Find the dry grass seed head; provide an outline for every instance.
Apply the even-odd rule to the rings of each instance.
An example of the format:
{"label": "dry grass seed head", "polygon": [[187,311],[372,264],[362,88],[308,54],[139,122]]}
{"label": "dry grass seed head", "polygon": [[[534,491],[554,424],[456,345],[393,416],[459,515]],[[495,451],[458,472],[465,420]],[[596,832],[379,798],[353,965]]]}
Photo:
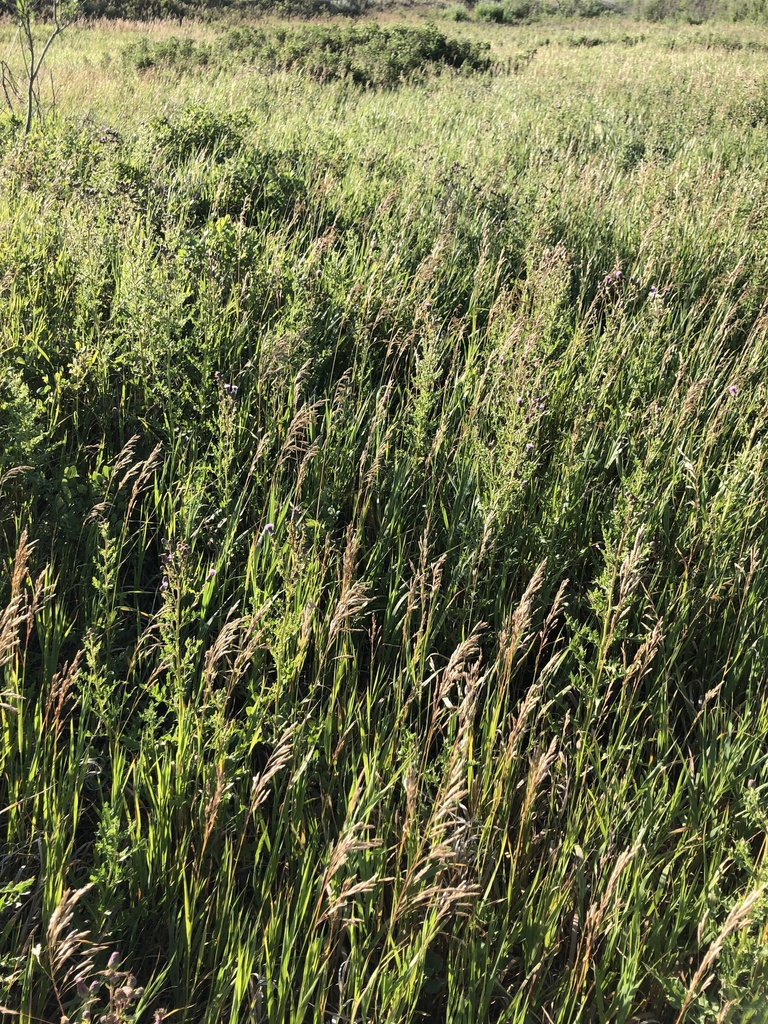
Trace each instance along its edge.
{"label": "dry grass seed head", "polygon": [[80,899],[94,887],[91,883],[77,890],[65,889],[58,904],[51,914],[46,930],[45,960],[47,965],[47,972],[62,1014],[64,1013],[62,998],[65,991],[76,979],[86,976],[93,971],[93,955],[104,947],[93,942],[88,931],[78,931],[70,926],[73,919],[76,906]]}
{"label": "dry grass seed head", "polygon": [[[481,652],[481,639],[488,623],[480,622],[475,625],[467,639],[461,642],[451,655],[448,664],[442,674],[433,694],[431,718],[428,737],[425,743],[425,754],[429,748],[433,734],[438,728],[443,709],[454,710],[455,705],[450,696],[453,686],[463,680],[467,682],[474,678],[476,680],[479,669],[479,656]],[[468,663],[476,659],[475,665],[468,669]]]}
{"label": "dry grass seed head", "polygon": [[28,542],[28,532],[25,527],[21,534],[10,577],[11,589],[9,602],[0,614],[0,667],[8,663],[21,644],[21,629],[26,625],[26,642],[28,643],[36,611],[41,603],[52,596],[52,590],[45,588],[45,573],[41,574],[33,585],[31,595],[26,590],[24,585],[28,575],[28,567],[34,544]]}
{"label": "dry grass seed head", "polygon": [[545,558],[539,565],[530,580],[516,608],[512,614],[506,621],[499,635],[499,639],[502,661],[502,675],[504,680],[508,681],[517,651],[521,645],[531,624],[534,601],[544,582],[547,562]]}
{"label": "dry grass seed head", "polygon": [[305,456],[310,448],[309,431],[314,422],[317,411],[322,407],[323,403],[319,401],[314,403],[306,403],[300,406],[289,425],[286,437],[276,463],[275,471],[279,470],[284,463],[294,456]]}
{"label": "dry grass seed head", "polygon": [[225,785],[225,780],[223,764],[219,762],[216,769],[216,784],[208,787],[208,792],[205,800],[204,815],[204,832],[200,860],[205,851],[216,824],[219,809],[223,795],[231,786]]}
{"label": "dry grass seed head", "polygon": [[352,582],[357,562],[357,555],[359,547],[359,536],[351,523],[347,529],[345,549],[342,562],[341,590],[339,599],[332,615],[328,637],[329,644],[335,639],[344,624],[369,605],[368,586],[363,581]]}
{"label": "dry grass seed head", "polygon": [[160,464],[162,447],[159,443],[152,451],[148,457],[144,462],[139,464],[140,469],[131,491],[126,512],[126,520],[130,518],[132,512],[137,500],[149,482],[152,475]]}
{"label": "dry grass seed head", "polygon": [[290,761],[293,755],[293,749],[294,735],[298,726],[293,725],[287,728],[276,744],[263,771],[252,779],[251,794],[249,809],[249,817],[253,817],[254,812],[267,800],[269,783]]}
{"label": "dry grass seed head", "polygon": [[710,984],[714,977],[710,971],[721,952],[728,937],[750,923],[753,909],[761,899],[766,889],[766,885],[761,885],[748,894],[741,903],[732,908],[725,921],[723,927],[708,949],[690,983],[675,1024],[681,1024],[693,1000]]}
{"label": "dry grass seed head", "polygon": [[[642,846],[643,834],[642,829],[633,846],[623,851],[616,860],[599,902],[591,904],[584,919],[577,963],[573,967],[578,970],[579,986],[583,984],[593,960],[593,951],[601,931],[605,928],[608,915],[612,908],[615,894],[622,874],[635,858]],[[608,860],[608,853],[601,858],[601,865]]]}
{"label": "dry grass seed head", "polygon": [[51,680],[50,690],[46,702],[43,715],[43,733],[47,732],[49,728],[53,729],[55,737],[59,736],[63,723],[63,712],[66,701],[77,680],[84,651],[79,651],[71,663],[66,664],[62,670],[54,674]]}

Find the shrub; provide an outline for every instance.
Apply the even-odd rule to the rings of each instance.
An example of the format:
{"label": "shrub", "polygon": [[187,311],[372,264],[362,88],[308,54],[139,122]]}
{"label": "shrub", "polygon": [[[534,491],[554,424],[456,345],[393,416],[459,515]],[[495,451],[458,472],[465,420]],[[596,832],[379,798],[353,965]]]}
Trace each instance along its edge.
{"label": "shrub", "polygon": [[536,5],[528,0],[510,0],[506,3],[486,2],[478,4],[475,9],[477,19],[488,23],[505,24],[513,24],[528,21],[535,17],[538,12]]}
{"label": "shrub", "polygon": [[567,37],[567,45],[572,48],[590,48],[604,44],[604,40],[600,38],[587,36],[585,33],[580,35]]}
{"label": "shrub", "polygon": [[415,28],[400,26],[382,28],[375,24],[354,27],[316,26],[291,30],[280,29],[271,33],[248,27],[235,28],[226,33],[213,48],[187,40],[173,39],[160,43],[142,40],[127,47],[122,54],[124,63],[140,71],[156,67],[190,70],[208,65],[226,66],[235,63],[252,63],[271,71],[280,68],[301,70],[317,81],[348,79],[356,84],[374,87],[391,87],[404,80],[420,76],[443,67],[459,68],[472,71],[483,71],[489,68],[488,44],[449,39],[435,27]]}
{"label": "shrub", "polygon": [[144,37],[130,44],[123,49],[121,56],[124,65],[142,71],[154,68],[171,68],[181,70],[189,70],[195,67],[206,66],[211,61],[211,47],[205,43],[197,43],[191,39],[181,39],[173,36],[166,40],[153,41]]}
{"label": "shrub", "polygon": [[449,20],[456,22],[464,22],[470,20],[470,14],[466,7],[462,4],[454,4],[447,8],[445,12],[445,17]]}
{"label": "shrub", "polygon": [[42,418],[40,403],[33,399],[28,387],[18,370],[7,365],[0,367],[0,476],[12,468],[33,461],[33,452],[43,438]]}
{"label": "shrub", "polygon": [[533,4],[527,0],[509,0],[509,2],[504,4],[504,21],[512,23],[519,22],[523,22],[531,19],[535,13]]}
{"label": "shrub", "polygon": [[195,154],[215,155],[221,161],[234,154],[242,145],[244,118],[240,114],[217,114],[207,107],[200,105],[194,105],[186,109],[181,117],[175,121],[164,116],[153,119],[149,126],[149,145],[152,150],[163,152],[168,162],[172,164],[180,162]]}
{"label": "shrub", "polygon": [[483,22],[500,24],[504,22],[505,18],[504,6],[499,3],[480,3],[475,8],[475,15],[478,20]]}

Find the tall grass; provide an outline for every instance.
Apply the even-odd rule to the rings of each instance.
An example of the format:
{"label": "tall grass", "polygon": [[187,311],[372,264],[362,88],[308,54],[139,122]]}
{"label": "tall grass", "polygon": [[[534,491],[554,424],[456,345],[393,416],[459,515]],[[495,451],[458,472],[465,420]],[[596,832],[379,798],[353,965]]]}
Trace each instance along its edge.
{"label": "tall grass", "polygon": [[[59,89],[59,111],[24,140],[9,124],[3,130],[0,205],[1,756],[0,1003],[30,1020],[347,1021],[763,1021],[768,977],[766,794],[765,372],[767,364],[764,75],[758,50],[705,49],[697,35],[660,28],[639,40],[628,25],[596,47],[570,46],[571,26],[546,41],[523,29],[489,74],[440,76],[385,92],[244,68],[146,74],[89,59]],[[517,46],[531,58],[504,71]]]}

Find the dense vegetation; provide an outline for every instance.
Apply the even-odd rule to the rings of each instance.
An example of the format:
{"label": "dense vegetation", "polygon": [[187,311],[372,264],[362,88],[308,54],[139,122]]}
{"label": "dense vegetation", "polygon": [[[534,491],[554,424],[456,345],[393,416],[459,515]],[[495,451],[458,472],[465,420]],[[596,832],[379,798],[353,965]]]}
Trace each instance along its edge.
{"label": "dense vegetation", "polygon": [[[394,74],[385,90],[240,60],[139,65],[118,54],[156,51],[175,31],[160,27],[146,44],[128,31],[73,29],[53,55],[58,107],[25,138],[11,117],[0,123],[0,868],[0,1002],[24,1021],[387,1022],[764,1022],[768,979],[768,722],[765,535],[768,336],[768,84],[759,29],[667,29],[619,23],[512,31],[466,26],[456,48],[494,42],[490,69]],[[189,52],[230,53],[232,38],[199,29]],[[277,47],[304,36],[264,34]]]}
{"label": "dense vegetation", "polygon": [[242,63],[255,65],[264,70],[288,69],[301,71],[316,81],[327,82],[336,79],[348,79],[358,85],[377,87],[392,87],[442,68],[460,68],[470,72],[490,69],[489,45],[448,38],[434,26],[382,28],[374,22],[363,25],[347,28],[326,25],[268,31],[246,27],[232,29],[218,39],[215,45],[174,36],[154,41],[145,36],[125,46],[122,56],[125,64],[140,71],[155,68],[188,70],[204,67],[230,67]]}
{"label": "dense vegetation", "polygon": [[263,15],[297,16],[309,19],[326,16],[359,17],[367,13],[384,13],[416,7],[429,9],[437,15],[445,14],[454,20],[509,24],[544,22],[566,18],[613,19],[620,15],[635,17],[652,22],[669,21],[696,24],[713,21],[754,22],[765,23],[768,19],[766,0],[485,0],[448,3],[443,0],[421,0],[415,5],[407,0],[80,0],[82,11],[89,18],[125,18],[142,20],[168,18],[182,20],[189,18],[217,21],[224,18],[249,19]]}

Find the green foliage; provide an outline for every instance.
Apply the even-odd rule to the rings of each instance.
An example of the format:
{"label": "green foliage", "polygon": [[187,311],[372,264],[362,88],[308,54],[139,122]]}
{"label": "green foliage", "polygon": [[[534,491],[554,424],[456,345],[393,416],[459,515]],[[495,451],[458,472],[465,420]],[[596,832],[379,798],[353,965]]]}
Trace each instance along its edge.
{"label": "green foliage", "polygon": [[687,24],[699,25],[709,22],[750,22],[765,23],[768,13],[764,0],[640,0],[636,9],[639,16],[651,22],[681,22]]}
{"label": "green foliage", "polygon": [[9,470],[34,461],[36,449],[44,437],[40,405],[34,401],[18,367],[7,365],[0,367],[0,477]]}
{"label": "green foliage", "polygon": [[[768,754],[765,528],[768,341],[764,31],[604,25],[598,36],[563,27],[464,30],[494,40],[494,75],[419,75],[451,41],[388,27],[200,30],[201,43],[170,40],[168,27],[121,62],[86,64],[101,106],[82,116],[82,76],[59,96],[60,113],[26,135],[9,123],[0,156],[0,1004],[27,1021],[230,1022],[429,1021],[760,1022],[768,973]],[[72,47],[73,66],[85,67],[84,40],[124,38],[103,27]],[[174,73],[135,75],[139,53],[166,54],[151,66]],[[368,81],[397,91],[347,87],[366,57]]]}
{"label": "green foliage", "polygon": [[218,114],[209,107],[199,104],[186,108],[179,118],[172,119],[166,116],[154,119],[150,122],[144,146],[148,157],[153,158],[159,155],[171,166],[195,156],[214,157],[218,163],[232,156],[242,149],[244,133],[249,125],[245,115]]}
{"label": "green foliage", "polygon": [[232,29],[221,38],[213,51],[209,45],[173,38],[152,44],[145,38],[129,45],[122,52],[123,63],[140,71],[156,67],[183,71],[212,64],[227,67],[240,63],[253,64],[265,69],[301,70],[314,80],[323,82],[344,79],[363,86],[390,87],[441,68],[455,68],[470,71],[483,71],[489,68],[488,45],[449,39],[433,26],[418,28],[403,27],[381,28],[375,24],[345,28],[318,26],[290,30],[282,29],[268,31],[246,27]]}
{"label": "green foliage", "polygon": [[503,4],[499,3],[480,3],[475,6],[474,12],[476,18],[480,21],[499,24],[505,22],[505,9]]}
{"label": "green foliage", "polygon": [[123,49],[121,56],[123,64],[139,71],[145,71],[151,68],[172,68],[181,71],[188,71],[197,67],[204,67],[211,63],[212,52],[210,46],[204,43],[198,44],[191,39],[182,39],[172,36],[167,39],[153,42],[145,36],[130,44]]}
{"label": "green foliage", "polygon": [[550,4],[536,0],[506,0],[506,2],[482,2],[475,5],[474,12],[477,21],[493,24],[519,25],[536,21],[548,16],[555,16],[559,19],[570,18],[593,18],[617,13],[617,6],[604,0],[558,0]]}
{"label": "green foliage", "polygon": [[577,36],[570,36],[567,41],[567,45],[574,48],[583,47],[591,47],[603,45],[604,40],[598,37],[589,36],[585,34],[581,34]]}
{"label": "green foliage", "polygon": [[470,20],[470,11],[463,3],[457,3],[446,8],[445,15],[448,20],[459,22],[464,22]]}

